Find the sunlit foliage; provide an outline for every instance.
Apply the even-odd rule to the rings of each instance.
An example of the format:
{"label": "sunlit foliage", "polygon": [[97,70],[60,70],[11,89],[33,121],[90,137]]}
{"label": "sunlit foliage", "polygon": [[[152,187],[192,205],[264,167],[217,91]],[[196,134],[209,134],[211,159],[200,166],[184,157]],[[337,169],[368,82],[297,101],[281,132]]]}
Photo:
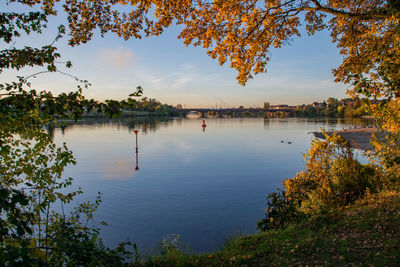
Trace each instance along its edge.
{"label": "sunlit foliage", "polygon": [[326,208],[332,208],[343,207],[348,204],[361,197],[368,191],[371,193],[377,192],[383,187],[383,183],[382,175],[371,166],[360,164],[355,158],[353,149],[348,141],[342,137],[336,135],[330,136],[326,135],[326,140],[313,140],[311,147],[305,156],[306,162],[306,167],[304,171],[300,171],[294,178],[285,180],[284,185],[288,198],[298,203],[304,212],[317,211]]}
{"label": "sunlit foliage", "polygon": [[[88,1],[68,0],[62,1],[64,9],[68,14],[68,23],[70,31],[70,44],[75,45],[89,41],[93,35],[95,29],[99,29],[101,33],[112,32],[126,39],[160,34],[174,23],[184,26],[178,38],[183,38],[185,44],[205,47],[212,58],[216,58],[222,64],[230,60],[231,67],[238,71],[238,80],[242,85],[254,74],[265,71],[271,48],[280,47],[289,41],[295,36],[299,36],[301,24],[305,25],[307,32],[311,34],[326,28],[330,30],[334,42],[336,42],[343,56],[343,63],[334,72],[338,81],[355,83],[354,92],[378,97],[383,96],[391,96],[399,93],[397,72],[398,66],[398,12],[399,5],[397,1],[372,0],[353,1],[285,0],[207,1],[202,0],[168,1],[155,0],[145,1],[134,0]],[[57,0],[10,0],[10,2],[18,2],[32,6],[39,5],[49,14],[54,14]]]}
{"label": "sunlit foliage", "polygon": [[357,200],[363,199],[366,195],[377,193],[383,190],[393,189],[392,185],[391,178],[384,174],[382,170],[378,165],[366,164],[360,164],[357,160],[354,154],[354,149],[347,140],[342,137],[335,134],[331,136],[325,134],[326,140],[313,139],[310,150],[304,155],[306,163],[305,169],[297,173],[295,177],[283,180],[283,191],[270,193],[267,198],[267,208],[265,212],[266,217],[258,222],[257,227],[261,230],[266,230],[284,227],[291,223],[301,220],[310,216],[318,216],[324,213],[340,209],[352,204]]}

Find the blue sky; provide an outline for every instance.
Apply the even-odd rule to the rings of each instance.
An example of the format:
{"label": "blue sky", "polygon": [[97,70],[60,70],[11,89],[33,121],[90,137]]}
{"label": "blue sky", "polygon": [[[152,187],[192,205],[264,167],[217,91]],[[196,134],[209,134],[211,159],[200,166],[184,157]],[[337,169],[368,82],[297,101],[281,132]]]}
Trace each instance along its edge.
{"label": "blue sky", "polygon": [[[199,47],[187,47],[178,39],[179,27],[172,27],[161,36],[142,39],[133,39],[126,41],[113,34],[108,34],[103,38],[97,33],[89,43],[75,47],[67,47],[67,38],[58,41],[57,46],[63,57],[60,61],[71,60],[74,68],[66,70],[69,74],[88,80],[93,85],[84,93],[87,97],[101,100],[108,99],[124,99],[139,85],[144,87],[144,95],[172,105],[181,104],[187,107],[237,107],[241,105],[248,107],[262,106],[265,101],[275,104],[286,104],[293,105],[321,101],[329,97],[344,98],[347,86],[335,83],[331,70],[339,65],[341,61],[339,51],[331,41],[328,31],[320,32],[312,36],[303,35],[282,48],[272,50],[270,62],[267,67],[267,74],[258,74],[243,87],[237,83],[235,70],[229,68],[229,63],[222,66],[206,55],[206,50]],[[58,74],[42,74],[31,81],[35,88],[57,92],[74,90],[76,83],[74,79]],[[39,46],[50,44],[56,35],[56,26],[63,21],[61,16],[50,20],[48,29],[42,35],[34,35],[17,40],[15,47],[32,46]],[[13,80],[18,73],[14,71],[5,71],[0,76],[0,82]],[[37,72],[39,68],[25,68],[21,74],[28,75]],[[2,44],[1,48],[8,47]]]}

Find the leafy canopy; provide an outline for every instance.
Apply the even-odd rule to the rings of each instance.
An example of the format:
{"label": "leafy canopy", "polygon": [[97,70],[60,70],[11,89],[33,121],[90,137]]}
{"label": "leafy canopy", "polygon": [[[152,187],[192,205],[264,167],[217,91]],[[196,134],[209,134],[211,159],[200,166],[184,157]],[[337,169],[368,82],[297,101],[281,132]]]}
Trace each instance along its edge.
{"label": "leafy canopy", "polygon": [[364,0],[350,1],[328,0],[266,0],[262,1],[250,0],[243,1],[231,0],[206,1],[202,0],[165,1],[161,0],[124,0],[92,1],[70,0],[63,1],[53,0],[9,0],[32,6],[39,5],[46,14],[56,14],[55,2],[63,2],[63,9],[67,12],[70,38],[69,43],[74,46],[89,41],[97,28],[102,34],[112,32],[125,39],[156,35],[160,35],[165,29],[174,23],[183,26],[179,36],[186,45],[202,46],[212,58],[217,59],[222,65],[230,60],[230,66],[238,71],[238,82],[243,85],[255,74],[266,71],[266,65],[269,60],[271,48],[278,48],[300,34],[300,28],[303,24],[309,34],[328,28],[343,57],[343,62],[334,72],[337,81],[350,83],[354,86],[350,93],[389,98],[399,96],[399,27],[400,0]]}

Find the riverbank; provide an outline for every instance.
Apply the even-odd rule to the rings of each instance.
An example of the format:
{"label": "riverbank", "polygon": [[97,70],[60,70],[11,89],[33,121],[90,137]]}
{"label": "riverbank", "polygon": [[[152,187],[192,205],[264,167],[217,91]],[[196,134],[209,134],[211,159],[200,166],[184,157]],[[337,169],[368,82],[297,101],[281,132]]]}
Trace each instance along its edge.
{"label": "riverbank", "polygon": [[[144,111],[137,111],[123,110],[119,116],[117,117],[119,118],[134,117],[159,117],[174,116],[178,117],[179,114],[173,113],[172,115],[167,113],[154,112]],[[91,111],[92,112],[84,113],[81,118],[90,119],[98,119],[107,118],[111,117],[103,112]]]}
{"label": "riverbank", "polygon": [[143,262],[143,266],[308,266],[400,266],[400,192],[388,192],[368,197],[340,211],[307,220],[301,223],[291,225],[281,230],[273,230],[253,235],[239,237],[229,242],[219,251],[212,253],[197,255],[192,255],[176,250],[170,250],[166,255],[148,258]]}
{"label": "riverbank", "polygon": [[[377,128],[375,127],[364,127],[360,128],[353,128],[345,129],[338,131],[327,131],[326,133],[330,136],[334,134],[335,133],[343,137],[349,141],[350,141],[351,145],[355,148],[363,150],[373,150],[373,146],[370,144],[370,140],[373,134],[374,134],[379,138],[380,138],[384,137],[384,133],[378,132]],[[320,132],[312,132],[313,135],[318,138],[325,139],[324,133]]]}

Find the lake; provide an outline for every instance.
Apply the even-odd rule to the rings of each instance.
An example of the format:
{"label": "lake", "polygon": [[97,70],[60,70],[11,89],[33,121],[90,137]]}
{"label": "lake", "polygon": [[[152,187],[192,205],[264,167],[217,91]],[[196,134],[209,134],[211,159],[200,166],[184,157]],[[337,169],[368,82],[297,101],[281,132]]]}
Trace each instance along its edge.
{"label": "lake", "polygon": [[[162,238],[178,233],[182,245],[195,252],[205,252],[217,249],[229,238],[236,235],[256,232],[256,222],[264,216],[265,200],[268,193],[280,187],[283,180],[292,177],[304,167],[303,155],[307,150],[313,137],[310,131],[319,131],[321,127],[328,129],[339,129],[364,123],[359,120],[351,120],[295,118],[205,118],[207,126],[203,132],[201,119],[171,118],[173,119],[134,119],[117,121],[103,120],[72,123],[66,127],[53,129],[52,134],[56,143],[66,142],[68,147],[74,152],[78,164],[67,168],[65,175],[74,178],[74,188],[81,187],[84,192],[79,201],[90,200],[94,201],[98,192],[102,193],[102,202],[96,215],[96,222],[106,221],[109,225],[101,230],[101,235],[105,244],[113,247],[129,238],[136,243],[142,252],[154,253]],[[138,129],[138,159],[135,152],[135,129]]]}

